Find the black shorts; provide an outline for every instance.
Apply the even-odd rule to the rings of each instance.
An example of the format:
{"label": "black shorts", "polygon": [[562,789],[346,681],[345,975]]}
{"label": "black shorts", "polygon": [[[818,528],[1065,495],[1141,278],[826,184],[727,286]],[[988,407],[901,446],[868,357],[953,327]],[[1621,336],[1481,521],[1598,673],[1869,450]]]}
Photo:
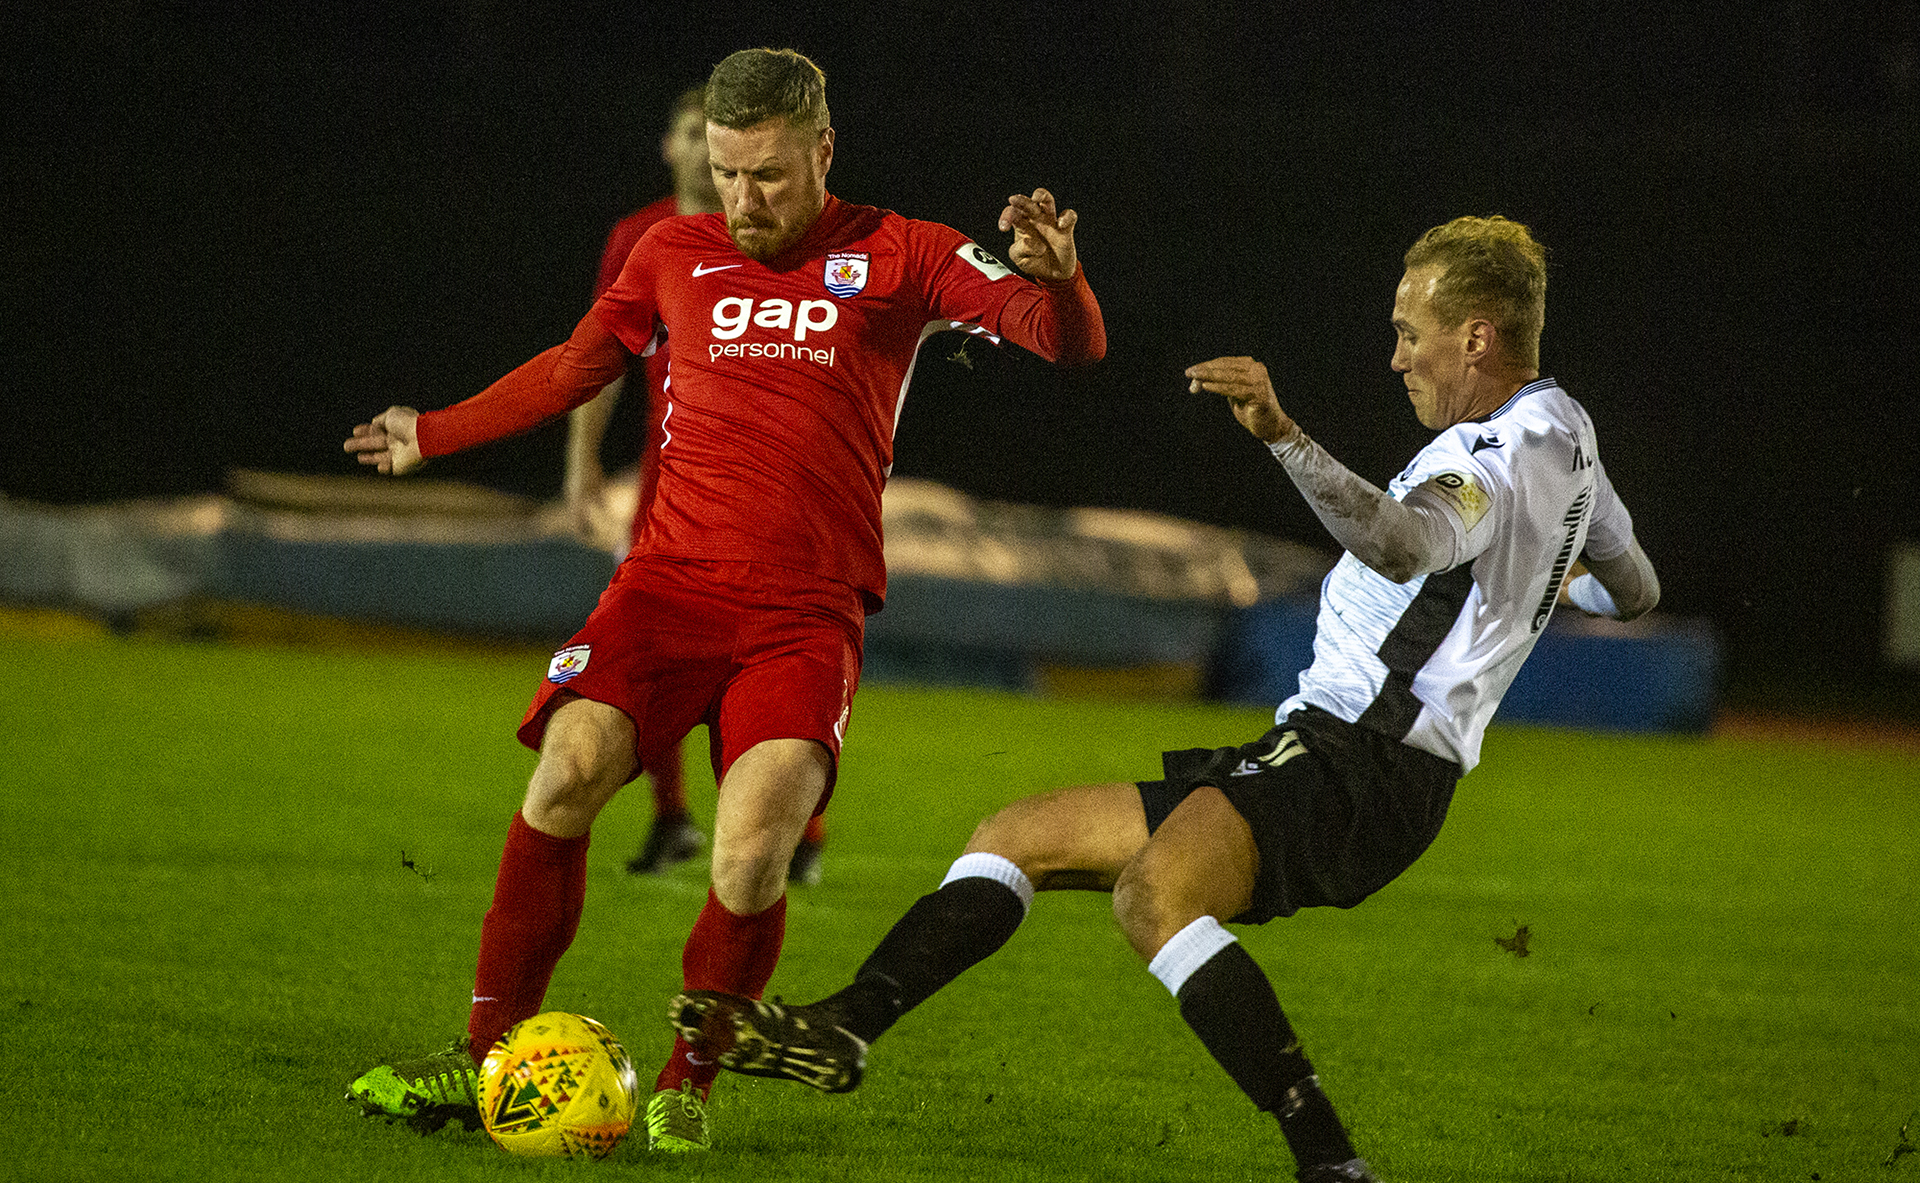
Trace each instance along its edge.
{"label": "black shorts", "polygon": [[1252,901],[1235,922],[1257,924],[1313,906],[1352,907],[1398,876],[1424,852],[1438,834],[1462,769],[1456,764],[1310,706],[1297,710],[1255,742],[1235,747],[1164,752],[1164,780],[1138,783],[1149,831],[1156,829],[1185,797],[1201,784],[1217,787],[1251,827],[1260,858]]}

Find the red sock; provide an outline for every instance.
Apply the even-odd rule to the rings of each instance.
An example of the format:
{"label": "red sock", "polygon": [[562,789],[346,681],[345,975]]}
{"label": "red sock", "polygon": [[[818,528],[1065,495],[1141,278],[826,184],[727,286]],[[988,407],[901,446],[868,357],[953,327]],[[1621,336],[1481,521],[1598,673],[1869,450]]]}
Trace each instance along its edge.
{"label": "red sock", "polygon": [[687,816],[689,812],[684,789],[684,763],[681,749],[677,746],[660,760],[660,767],[647,769],[655,807],[656,816],[670,818]]}
{"label": "red sock", "polygon": [[813,815],[809,820],[804,833],[804,841],[816,845],[823,843],[826,835],[825,813]]}
{"label": "red sock", "polygon": [[[721,991],[758,999],[773,975],[783,943],[787,903],[785,895],[763,912],[750,916],[739,916],[726,909],[710,889],[708,900],[683,949],[683,981],[685,988]],[[672,1056],[657,1078],[656,1090],[675,1089],[688,1080],[704,1098],[718,1074],[718,1063],[696,1057],[685,1041],[676,1037]]]}
{"label": "red sock", "polygon": [[584,901],[589,834],[570,839],[556,838],[534,828],[515,812],[501,858],[492,905],[483,923],[468,1030],[476,1063],[510,1026],[539,1012],[556,963],[570,945],[577,930]]}

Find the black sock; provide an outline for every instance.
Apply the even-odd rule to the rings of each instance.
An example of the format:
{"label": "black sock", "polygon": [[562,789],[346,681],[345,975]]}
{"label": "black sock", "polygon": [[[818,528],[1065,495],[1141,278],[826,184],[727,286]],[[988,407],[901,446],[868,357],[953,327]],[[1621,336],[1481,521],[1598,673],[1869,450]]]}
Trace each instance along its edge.
{"label": "black sock", "polygon": [[1323,1093],[1265,974],[1238,941],[1226,945],[1188,977],[1177,994],[1180,1012],[1216,1060],[1261,1110],[1274,1113],[1292,1152],[1300,1164],[1344,1163],[1357,1155],[1330,1102]]}
{"label": "black sock", "polygon": [[858,971],[853,984],[818,1004],[840,1009],[846,1029],[870,1043],[907,1012],[1003,945],[1015,932],[1025,915],[1025,906],[1013,890],[996,881],[979,877],[958,878],[916,901],[894,926]]}

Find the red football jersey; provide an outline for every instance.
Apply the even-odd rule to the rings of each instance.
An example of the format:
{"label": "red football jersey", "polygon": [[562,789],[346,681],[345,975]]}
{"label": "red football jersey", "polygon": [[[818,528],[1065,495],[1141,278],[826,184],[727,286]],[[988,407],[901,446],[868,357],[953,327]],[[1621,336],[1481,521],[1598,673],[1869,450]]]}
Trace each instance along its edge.
{"label": "red football jersey", "polygon": [[645,354],[670,331],[671,363],[656,488],[636,538],[636,552],[700,558],[752,560],[788,566],[854,585],[876,611],[885,595],[880,494],[893,460],[893,438],[918,348],[935,331],[964,327],[1013,341],[1051,360],[1082,363],[1104,355],[1105,339],[1099,309],[1081,274],[1065,285],[1042,285],[1018,275],[954,229],[832,199],[804,237],[774,260],[759,262],[739,253],[720,214],[671,219],[650,229],[591,313],[631,351]]}
{"label": "red football jersey", "polygon": [[529,429],[582,403],[626,370],[629,354],[647,354],[672,333],[661,443],[654,456],[657,483],[636,537],[635,553],[771,563],[853,585],[875,611],[885,595],[880,493],[891,464],[894,432],[919,345],[933,332],[956,327],[1007,338],[1051,360],[1077,364],[1104,356],[1106,330],[1082,270],[1065,283],[1042,285],[1018,275],[955,230],[828,197],[825,209],[803,238],[771,262],[756,262],[737,251],[719,214],[671,218],[649,230],[629,256],[620,277],[576,327],[570,339],[524,363],[471,399],[418,417],[416,441],[423,457],[439,456]]}

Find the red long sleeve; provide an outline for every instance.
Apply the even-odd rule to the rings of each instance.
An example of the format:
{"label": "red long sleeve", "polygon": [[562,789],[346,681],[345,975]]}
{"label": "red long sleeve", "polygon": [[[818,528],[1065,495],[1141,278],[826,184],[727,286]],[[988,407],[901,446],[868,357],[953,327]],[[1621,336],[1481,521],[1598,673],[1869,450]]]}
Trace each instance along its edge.
{"label": "red long sleeve", "polygon": [[628,352],[591,312],[580,321],[568,342],[547,350],[509,372],[480,393],[443,410],[421,413],[415,430],[423,458],[444,455],[527,431],[590,400],[600,389],[626,372]]}
{"label": "red long sleeve", "polygon": [[1072,279],[1060,284],[1033,283],[1010,299],[1000,319],[999,331],[1016,344],[1058,364],[1069,366],[1089,364],[1105,357],[1106,335],[1101,310],[1085,278],[1084,267],[1077,267]]}

